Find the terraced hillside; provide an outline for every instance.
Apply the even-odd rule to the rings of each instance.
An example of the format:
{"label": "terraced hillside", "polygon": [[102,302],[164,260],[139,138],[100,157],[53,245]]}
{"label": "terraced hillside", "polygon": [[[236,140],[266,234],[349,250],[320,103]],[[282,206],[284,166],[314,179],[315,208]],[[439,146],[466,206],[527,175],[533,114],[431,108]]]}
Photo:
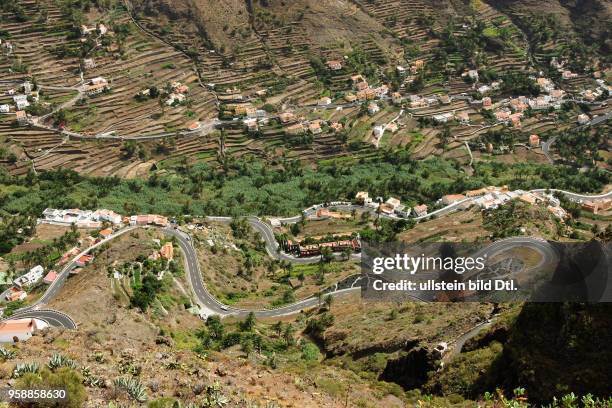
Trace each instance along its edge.
{"label": "terraced hillside", "polygon": [[[379,155],[376,150],[406,149],[416,160],[435,155],[455,159],[464,166],[484,157],[479,153],[489,132],[516,133],[512,138],[520,147],[533,132],[552,137],[551,131],[562,129],[580,113],[576,105],[568,106],[561,126],[542,110],[516,123],[496,119],[501,110],[510,112],[506,101],[532,92],[499,85],[505,82],[531,84],[536,76],[549,76],[560,86],[559,72],[550,68],[551,57],[562,58],[576,74],[562,82],[562,91],[578,96],[600,85],[591,77],[597,66],[594,48],[577,46],[580,36],[562,34],[563,24],[576,20],[571,12],[547,14],[500,1],[407,0],[297,1],[268,0],[230,1],[219,4],[206,0],[109,1],[102,4],[70,0],[23,0],[0,8],[2,51],[0,55],[0,104],[11,106],[0,118],[1,159],[14,174],[65,166],[87,174],[131,177],[146,174],[151,168],[172,168],[185,160],[208,162],[217,167],[250,155],[274,163],[293,158],[309,165],[330,160],[354,162]],[[31,94],[26,120],[18,124],[13,95],[26,92],[26,80],[34,84],[37,102]],[[502,143],[489,149],[503,155],[510,148]],[[608,112],[593,102],[593,112]],[[486,110],[482,100],[490,98]]]}
{"label": "terraced hillside", "polygon": [[[69,16],[54,1],[42,2],[23,1],[23,7],[27,10],[44,9],[47,17],[44,21],[28,13],[28,21],[18,22],[10,12],[4,12],[3,17],[9,24],[3,24],[15,51],[3,59],[0,68],[4,71],[17,64],[22,66],[22,70],[14,70],[6,79],[22,80],[26,76],[35,78],[40,84],[49,85],[75,86],[93,77],[103,77],[109,82],[109,92],[95,97],[83,98],[70,109],[68,126],[73,130],[94,133],[114,131],[126,136],[184,129],[188,122],[208,119],[215,116],[214,97],[198,84],[191,60],[178,51],[140,31],[131,21],[128,14],[118,5],[100,15],[100,10],[84,10],[84,22],[93,28],[97,24],[105,24],[111,31],[104,35],[74,33],[79,30]],[[161,109],[155,98],[149,98],[144,102],[138,102],[133,98],[145,88],[155,86],[161,89],[176,81],[189,86],[187,100],[181,107]],[[91,59],[91,66],[82,62]]]}

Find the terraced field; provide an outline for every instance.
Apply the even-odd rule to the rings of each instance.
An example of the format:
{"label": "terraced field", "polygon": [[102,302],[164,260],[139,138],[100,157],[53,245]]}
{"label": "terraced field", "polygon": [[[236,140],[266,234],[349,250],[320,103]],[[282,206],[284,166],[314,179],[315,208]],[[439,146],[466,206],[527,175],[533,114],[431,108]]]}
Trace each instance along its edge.
{"label": "terraced field", "polygon": [[[84,70],[84,79],[101,76],[109,81],[111,93],[88,99],[74,107],[73,115],[79,119],[68,126],[74,126],[75,130],[96,133],[113,130],[125,136],[153,133],[184,128],[189,121],[206,120],[216,116],[214,96],[198,84],[198,79],[191,60],[178,51],[140,31],[131,21],[125,11],[117,8],[112,22],[107,24],[125,28],[129,33],[120,45],[121,54],[106,52],[103,46],[96,47],[87,55],[95,61],[95,67]],[[19,60],[29,69],[25,72],[14,72],[7,79],[21,79],[26,75],[35,77],[38,82],[45,85],[55,85],[74,86],[80,83],[79,58],[59,58],[51,52],[58,47],[78,47],[79,38],[71,39],[71,24],[51,0],[43,5],[48,11],[47,22],[10,23],[5,26],[15,47],[14,55],[3,60],[0,69],[4,72]],[[162,115],[155,98],[140,104],[133,97],[143,89],[154,85],[161,89],[176,80],[189,86],[187,106],[167,109]],[[80,120],[84,113],[90,114],[95,111],[95,120]],[[23,6],[35,9],[37,3],[25,1]]]}
{"label": "terraced field", "polygon": [[[78,45],[78,38],[70,38],[71,26],[54,3],[50,1],[41,2],[25,0],[21,3],[31,16],[31,20],[25,23],[17,21],[7,13],[2,13],[2,29],[8,31],[14,52],[9,56],[0,57],[0,68],[3,80],[20,79],[27,73],[35,77],[42,83],[50,85],[58,85],[71,86],[79,81],[78,75],[79,59],[70,57],[59,60],[50,52],[61,44],[71,48]],[[40,14],[45,10],[45,14]]]}

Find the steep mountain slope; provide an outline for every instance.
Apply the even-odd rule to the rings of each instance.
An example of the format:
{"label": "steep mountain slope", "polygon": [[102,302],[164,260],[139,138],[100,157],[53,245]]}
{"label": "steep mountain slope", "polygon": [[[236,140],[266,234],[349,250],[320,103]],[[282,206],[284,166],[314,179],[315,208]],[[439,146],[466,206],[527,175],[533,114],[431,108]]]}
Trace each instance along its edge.
{"label": "steep mountain slope", "polygon": [[607,0],[520,0],[488,0],[490,5],[504,12],[516,17],[526,13],[545,14],[551,14],[555,16],[565,34],[577,35],[586,46],[595,46],[603,54],[609,54],[612,47],[612,33],[609,22],[612,18],[612,2]]}
{"label": "steep mountain slope", "polygon": [[151,23],[153,28],[156,24],[166,32],[172,29],[172,25],[180,23],[180,28],[186,32],[197,31],[208,40],[206,44],[225,55],[234,52],[244,43],[256,38],[267,39],[271,31],[290,26],[303,33],[310,43],[316,46],[322,46],[344,41],[354,41],[357,37],[373,35],[382,41],[382,37],[376,35],[385,29],[355,3],[344,0],[328,0],[313,2],[308,0],[286,1],[277,0],[265,1],[246,1],[234,0],[220,3],[212,0],[132,0],[134,10]]}
{"label": "steep mountain slope", "polygon": [[531,303],[517,308],[499,317],[489,330],[484,331],[466,343],[462,353],[454,359],[441,371],[430,378],[425,390],[446,395],[456,393],[469,397],[499,388],[509,392],[518,387],[525,388],[530,402],[541,403],[549,401],[555,396],[570,390],[579,396],[590,393],[596,396],[609,397],[610,383],[605,378],[612,378],[611,366],[610,337],[612,321],[609,306],[605,304],[563,304],[559,303],[541,304]]}

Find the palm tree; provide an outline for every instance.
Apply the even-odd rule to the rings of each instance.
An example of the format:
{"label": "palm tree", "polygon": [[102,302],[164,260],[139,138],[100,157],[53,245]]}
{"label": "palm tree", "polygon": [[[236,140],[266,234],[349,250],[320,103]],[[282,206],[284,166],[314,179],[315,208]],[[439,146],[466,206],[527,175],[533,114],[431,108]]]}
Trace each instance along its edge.
{"label": "palm tree", "polygon": [[279,337],[283,331],[283,325],[282,321],[278,321],[273,325],[273,329],[276,333]]}
{"label": "palm tree", "polygon": [[288,346],[294,343],[294,339],[293,337],[295,330],[291,323],[288,323],[285,327],[283,335],[285,342]]}
{"label": "palm tree", "polygon": [[333,302],[333,299],[332,295],[327,295],[324,300],[324,303],[327,309],[327,310],[331,311],[331,306]]}
{"label": "palm tree", "polygon": [[162,117],[165,113],[165,110],[166,104],[162,97],[160,96],[158,99],[158,104],[161,110],[161,115]]}

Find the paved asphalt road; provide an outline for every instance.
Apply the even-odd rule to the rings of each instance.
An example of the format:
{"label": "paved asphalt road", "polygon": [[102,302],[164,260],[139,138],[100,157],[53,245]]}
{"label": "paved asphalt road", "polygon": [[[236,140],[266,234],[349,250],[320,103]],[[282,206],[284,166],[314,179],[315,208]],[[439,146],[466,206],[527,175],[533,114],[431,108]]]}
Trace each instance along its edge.
{"label": "paved asphalt road", "polygon": [[[133,230],[136,227],[127,227],[117,231],[109,237],[86,249],[77,255],[69,262],[65,266],[59,273],[55,281],[49,286],[44,294],[34,303],[15,312],[10,318],[22,317],[38,317],[39,315],[41,320],[50,319],[49,325],[52,322],[62,322],[67,324],[63,327],[76,328],[76,324],[66,314],[48,309],[41,309],[42,306],[50,302],[59,292],[63,286],[71,270],[77,267],[76,260],[83,255],[87,254],[92,250],[129,231]],[[0,295],[3,300],[10,289],[8,289]],[[22,315],[27,312],[29,315]]]}
{"label": "paved asphalt road", "polygon": [[[203,313],[207,315],[216,314],[223,316],[234,315],[243,316],[251,311],[222,305],[206,288],[202,280],[202,275],[198,258],[190,237],[187,233],[171,228],[162,228],[163,232],[176,237],[180,247],[184,254],[186,271],[193,292]],[[126,227],[99,243],[83,251],[63,268],[55,282],[51,284],[43,296],[35,303],[16,312],[13,316],[23,316],[40,317],[56,324],[72,328],[77,325],[66,315],[56,311],[39,309],[59,293],[69,273],[76,265],[76,259],[97,247],[134,228]],[[542,263],[550,261],[555,255],[554,251],[545,241],[528,237],[518,237],[496,242],[483,250],[490,254],[508,250],[515,247],[529,247],[534,249],[541,255]],[[268,254],[273,258],[288,261],[294,263],[309,263],[318,262],[319,257],[305,258],[297,258],[278,250],[278,246],[271,227],[256,217],[248,217],[248,221],[253,228],[260,233],[265,242]],[[275,317],[296,313],[304,309],[318,305],[318,300],[315,296],[278,308],[253,311],[259,317]],[[324,293],[336,296],[341,296],[361,289],[358,276],[354,276],[327,289]],[[593,198],[612,197],[612,192],[595,196],[579,194],[557,190],[574,200],[578,201]],[[444,214],[455,210],[458,202],[428,215],[437,214]],[[210,221],[231,222],[231,217],[207,217]],[[363,207],[349,204],[335,205],[344,210],[350,210]],[[285,222],[298,222],[302,216],[281,219]],[[311,208],[305,212],[310,214],[317,210]]]}
{"label": "paved asphalt road", "polygon": [[47,309],[42,309],[40,310],[32,310],[20,311],[14,314],[10,317],[11,319],[30,318],[35,318],[44,321],[53,327],[62,327],[70,329],[77,329],[77,324],[67,314],[53,310]]}

